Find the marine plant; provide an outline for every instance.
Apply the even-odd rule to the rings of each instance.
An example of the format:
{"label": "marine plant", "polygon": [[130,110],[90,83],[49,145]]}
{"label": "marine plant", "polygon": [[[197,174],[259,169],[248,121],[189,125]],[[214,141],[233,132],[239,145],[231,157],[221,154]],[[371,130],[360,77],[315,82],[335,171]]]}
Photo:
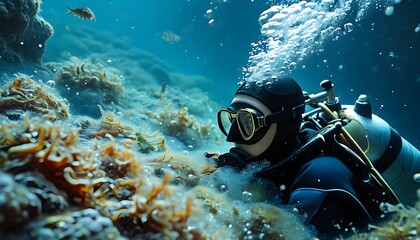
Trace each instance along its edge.
{"label": "marine plant", "polygon": [[[94,208],[102,215],[111,219],[121,232],[130,236],[141,236],[150,234],[174,238],[178,236],[197,235],[194,229],[188,230],[187,222],[193,208],[193,200],[189,198],[184,199],[185,205],[179,205],[178,187],[169,183],[174,175],[167,171],[163,177],[156,176],[153,166],[146,164],[132,149],[134,141],[127,139],[120,145],[108,133],[104,139],[92,139],[91,146],[81,146],[78,142],[78,134],[77,130],[60,125],[44,119],[35,118],[30,120],[27,115],[22,120],[14,122],[3,122],[0,131],[0,170],[10,174],[25,173],[34,171],[40,173],[60,190],[65,192],[72,205],[84,208]],[[23,219],[18,222],[23,224],[41,213],[46,213],[41,204],[39,198],[26,190],[22,190],[24,195],[31,196],[25,199],[30,203],[22,202],[26,207],[20,207],[14,212],[9,211],[8,205],[0,204],[0,213],[4,216],[7,212],[13,219]],[[56,227],[54,217],[39,223],[43,226]],[[17,196],[13,191],[20,191],[18,187],[9,187],[11,196]],[[6,197],[7,203],[17,205],[15,199]],[[6,221],[2,217],[0,225],[5,225]],[[34,214],[27,215],[30,208]],[[46,232],[37,232],[42,235]]]}
{"label": "marine plant", "polygon": [[89,59],[80,59],[72,56],[67,62],[59,63],[47,63],[46,66],[56,72],[57,83],[70,89],[75,88],[77,92],[86,91],[92,91],[99,94],[101,98],[105,103],[118,102],[124,91],[122,83],[124,79],[123,75],[116,69],[110,66],[106,67],[99,63],[94,63]]}
{"label": "marine plant", "polygon": [[68,119],[70,114],[68,104],[66,100],[55,94],[45,85],[36,82],[26,75],[20,75],[8,84],[4,85],[0,91],[0,114],[4,114],[9,117],[15,118],[22,114],[22,112],[28,111],[37,114],[42,114],[51,116],[55,116],[59,119]]}
{"label": "marine plant", "polygon": [[135,134],[139,149],[140,152],[146,154],[152,152],[159,152],[166,151],[168,147],[167,147],[165,138],[160,132],[156,131],[154,133],[150,133],[146,131],[138,130]]}
{"label": "marine plant", "polygon": [[359,233],[350,238],[355,240],[364,239],[387,239],[391,240],[406,239],[420,239],[420,201],[418,201],[414,207],[406,206],[402,204],[393,205],[386,203],[382,203],[382,210],[386,213],[393,213],[392,218],[378,225],[371,225],[370,228],[371,230],[367,233]]}
{"label": "marine plant", "polygon": [[[238,233],[231,231],[240,229],[247,223],[255,222],[254,215],[249,215],[246,207],[229,208],[231,199],[223,197],[225,204],[213,204],[209,196],[216,194],[215,190],[207,189],[208,196],[203,198],[204,190],[196,190],[203,176],[210,174],[216,170],[213,162],[203,162],[197,161],[187,153],[172,153],[167,150],[159,155],[142,155],[134,150],[135,140],[125,138],[116,139],[109,133],[103,138],[82,139],[84,143],[80,143],[78,130],[69,126],[40,117],[32,118],[26,115],[20,120],[9,120],[2,122],[0,129],[0,167],[1,179],[9,184],[0,184],[2,197],[7,202],[0,202],[0,215],[15,219],[14,226],[23,226],[25,232],[17,232],[12,229],[7,230],[7,223],[4,218],[0,220],[0,231],[12,237],[24,236],[37,239],[75,236],[96,238],[119,237],[123,236],[132,238],[199,239],[221,239],[215,231],[206,230],[208,226],[202,222],[207,213],[212,214],[226,212],[234,213],[245,220],[237,221],[230,217],[225,221],[209,221],[213,229],[223,229],[223,236],[236,238]],[[53,207],[51,208],[41,202],[47,201]],[[203,206],[212,206],[208,213]],[[90,222],[89,226],[84,226],[83,222]],[[70,229],[81,231],[74,234]],[[63,213],[72,209],[72,214]]]}
{"label": "marine plant", "polygon": [[193,187],[197,185],[203,175],[210,174],[214,172],[217,169],[214,163],[209,161],[203,162],[197,161],[185,153],[174,153],[168,150],[162,154],[149,160],[158,172],[162,174],[165,172],[161,169],[164,167],[168,168],[172,170],[177,174],[173,181],[175,183],[184,185],[188,187]]}
{"label": "marine plant", "polygon": [[142,110],[146,115],[150,117],[164,127],[163,131],[167,134],[175,137],[187,145],[191,145],[198,146],[206,140],[211,139],[213,135],[212,134],[215,128],[213,124],[209,123],[205,124],[201,124],[193,115],[188,114],[188,108],[186,107],[173,111],[171,108],[171,104],[165,104],[164,108],[157,112],[156,111]]}
{"label": "marine plant", "polygon": [[101,114],[101,125],[99,130],[95,133],[92,133],[96,136],[105,137],[106,133],[112,136],[116,136],[120,135],[126,138],[134,138],[132,135],[132,128],[128,126],[121,123],[122,114],[119,115],[121,116],[115,117],[114,115],[115,111],[106,111],[99,105],[97,106],[99,107]]}

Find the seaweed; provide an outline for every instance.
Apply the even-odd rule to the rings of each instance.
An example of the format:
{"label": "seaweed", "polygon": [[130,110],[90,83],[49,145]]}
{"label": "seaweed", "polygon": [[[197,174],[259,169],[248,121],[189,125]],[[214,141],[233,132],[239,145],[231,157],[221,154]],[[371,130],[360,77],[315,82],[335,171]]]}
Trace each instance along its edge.
{"label": "seaweed", "polygon": [[160,126],[161,124],[164,128],[164,132],[169,135],[176,137],[181,141],[187,145],[193,145],[198,146],[203,143],[204,140],[210,139],[215,128],[213,124],[209,123],[205,124],[200,124],[198,120],[192,115],[188,114],[188,108],[186,107],[173,111],[170,108],[170,104],[166,104],[166,106],[160,111],[155,111],[143,110],[142,112],[159,123]]}
{"label": "seaweed", "polygon": [[381,203],[381,209],[386,213],[392,213],[393,215],[391,219],[386,221],[381,224],[375,225],[370,225],[370,231],[367,233],[359,233],[349,239],[387,239],[391,240],[406,239],[420,239],[420,223],[419,219],[420,209],[420,202],[418,201],[414,207],[407,206],[402,204],[393,205],[386,203]]}
{"label": "seaweed", "polygon": [[5,85],[0,91],[0,114],[4,114],[9,117],[15,118],[22,113],[16,113],[18,110],[22,112],[27,111],[40,115],[51,116],[52,119],[68,119],[70,115],[67,101],[52,93],[46,90],[46,85],[42,85],[36,82],[26,75],[19,76],[9,84]]}
{"label": "seaweed", "polygon": [[99,130],[95,133],[94,134],[95,136],[104,137],[108,134],[112,136],[116,136],[121,135],[127,138],[134,138],[132,135],[131,131],[132,131],[131,127],[121,124],[121,121],[122,115],[118,116],[119,117],[114,117],[114,111],[104,111],[104,109],[99,105],[97,106],[99,107],[101,114],[101,122],[102,124]]}
{"label": "seaweed", "polygon": [[151,152],[159,152],[166,151],[167,149],[166,140],[162,134],[160,132],[156,131],[154,133],[150,133],[146,131],[139,131],[135,133],[137,144],[138,142],[139,151],[142,153],[147,154]]}
{"label": "seaweed", "polygon": [[122,84],[124,78],[118,70],[112,67],[105,67],[100,63],[92,63],[92,61],[88,59],[80,59],[72,56],[68,61],[61,63],[50,63],[44,64],[55,72],[57,84],[63,86],[67,89],[75,88],[76,92],[89,91],[96,94],[99,94],[100,99],[106,103],[119,102],[124,92],[124,88]]}
{"label": "seaweed", "polygon": [[214,163],[206,162],[198,162],[191,158],[188,154],[184,153],[173,153],[169,151],[165,151],[164,153],[160,155],[149,160],[151,162],[156,164],[151,166],[156,166],[156,171],[164,171],[161,169],[165,166],[170,169],[177,173],[177,175],[174,179],[173,182],[177,184],[181,184],[189,187],[193,187],[197,185],[203,175],[211,174],[217,169]]}

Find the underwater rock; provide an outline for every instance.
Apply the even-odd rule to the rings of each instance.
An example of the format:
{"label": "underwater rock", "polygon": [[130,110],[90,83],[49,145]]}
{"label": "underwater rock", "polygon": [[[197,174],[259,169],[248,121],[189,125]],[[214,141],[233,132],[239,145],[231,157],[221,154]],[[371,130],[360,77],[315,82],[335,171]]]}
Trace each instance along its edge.
{"label": "underwater rock", "polygon": [[45,45],[48,38],[53,34],[53,27],[41,17],[37,15],[40,8],[41,0],[0,0],[0,60],[16,64],[22,64],[27,61],[40,64],[45,50]]}
{"label": "underwater rock", "polygon": [[0,172],[0,232],[9,230],[14,229],[29,221],[33,219],[39,215],[41,211],[41,203],[35,194],[32,193],[26,188],[22,185],[14,181],[12,176],[1,171]]}

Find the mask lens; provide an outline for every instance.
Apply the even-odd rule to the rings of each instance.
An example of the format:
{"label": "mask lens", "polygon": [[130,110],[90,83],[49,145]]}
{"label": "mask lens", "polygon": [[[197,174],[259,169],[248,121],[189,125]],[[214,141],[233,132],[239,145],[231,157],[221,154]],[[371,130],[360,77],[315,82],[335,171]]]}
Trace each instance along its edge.
{"label": "mask lens", "polygon": [[228,132],[229,133],[232,123],[233,120],[230,113],[229,112],[225,110],[222,110],[218,112],[218,119],[219,127],[223,133],[227,136]]}
{"label": "mask lens", "polygon": [[239,127],[242,132],[243,136],[246,140],[252,137],[253,134],[255,129],[254,121],[251,113],[247,111],[239,111],[237,114],[237,119]]}

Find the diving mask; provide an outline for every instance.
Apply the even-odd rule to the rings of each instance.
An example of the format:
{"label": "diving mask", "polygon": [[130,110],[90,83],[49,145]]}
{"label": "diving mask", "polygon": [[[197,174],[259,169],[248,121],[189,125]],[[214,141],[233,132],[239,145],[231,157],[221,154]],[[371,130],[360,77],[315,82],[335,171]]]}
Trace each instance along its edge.
{"label": "diving mask", "polygon": [[271,124],[289,120],[296,118],[300,108],[304,108],[306,104],[302,104],[291,109],[272,113],[267,115],[263,115],[260,111],[250,108],[242,108],[236,111],[233,111],[226,109],[219,110],[217,114],[218,123],[219,127],[223,134],[227,136],[235,119],[241,135],[244,140],[250,140],[254,136],[255,132],[263,127],[271,125]]}

